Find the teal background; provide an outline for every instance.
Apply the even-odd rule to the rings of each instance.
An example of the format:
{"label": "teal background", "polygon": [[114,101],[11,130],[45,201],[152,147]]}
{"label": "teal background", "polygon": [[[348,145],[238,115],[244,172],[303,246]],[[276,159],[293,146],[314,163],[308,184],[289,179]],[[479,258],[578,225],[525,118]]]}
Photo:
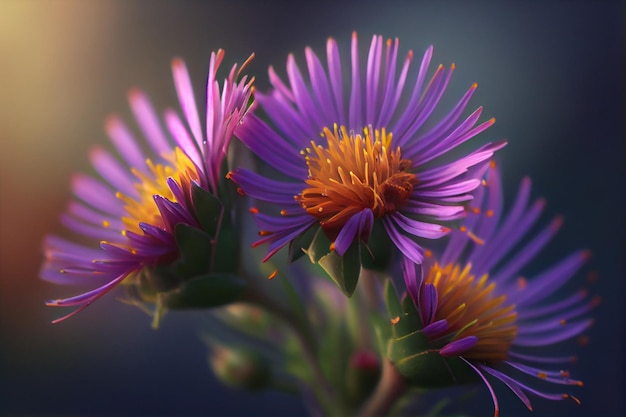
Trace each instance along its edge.
{"label": "teal background", "polygon": [[[327,36],[335,36],[346,58],[351,31],[356,30],[363,48],[375,33],[400,38],[401,52],[412,48],[418,58],[431,43],[435,46],[432,71],[438,63],[457,67],[445,97],[450,106],[475,81],[480,85],[469,107],[484,106],[484,118],[497,117],[496,124],[472,143],[477,144],[506,137],[510,143],[498,156],[509,202],[524,175],[533,177],[533,196],[547,198],[546,220],[563,213],[566,223],[552,245],[541,254],[533,266],[536,272],[577,248],[590,248],[594,256],[570,288],[585,286],[604,300],[594,313],[596,320],[587,346],[564,345],[579,356],[579,363],[571,367],[572,374],[585,382],[585,388],[571,390],[583,403],[534,400],[535,416],[622,416],[626,411],[624,397],[625,168],[626,164],[624,2],[620,1],[394,1],[308,2],[268,1],[158,1],[4,0],[0,2],[0,266],[0,416],[225,416],[302,415],[305,409],[300,400],[278,394],[249,394],[227,389],[218,384],[206,365],[206,350],[197,336],[202,327],[201,313],[173,313],[166,316],[159,331],[150,330],[150,317],[109,297],[97,302],[78,316],[59,325],[48,324],[62,312],[43,306],[43,300],[74,294],[78,289],[51,285],[36,278],[41,259],[40,243],[44,233],[64,231],[57,220],[70,197],[69,178],[74,171],[91,172],[86,155],[94,144],[109,146],[102,128],[105,116],[114,111],[131,121],[126,99],[127,89],[136,85],[148,92],[158,110],[177,104],[170,71],[170,60],[176,55],[187,61],[197,93],[201,97],[211,50],[226,48],[225,66],[257,52],[248,72],[257,76],[257,89],[268,89],[267,68],[272,63],[282,76],[287,55],[293,52],[304,71],[304,47],[308,45],[323,57]],[[458,401],[446,411],[463,411],[474,416],[491,415],[491,403],[485,387],[476,387],[473,398]],[[495,383],[503,416],[530,415],[502,384]],[[584,281],[587,271],[597,271],[599,279],[590,285]],[[465,390],[450,390],[445,393],[462,396]]]}

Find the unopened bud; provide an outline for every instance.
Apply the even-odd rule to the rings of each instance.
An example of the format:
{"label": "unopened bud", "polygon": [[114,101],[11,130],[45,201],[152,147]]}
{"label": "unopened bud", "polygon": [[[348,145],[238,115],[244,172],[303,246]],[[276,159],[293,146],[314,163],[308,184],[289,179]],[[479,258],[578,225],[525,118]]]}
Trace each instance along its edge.
{"label": "unopened bud", "polygon": [[351,401],[355,404],[359,404],[364,400],[370,396],[377,384],[381,373],[381,365],[379,357],[372,352],[363,350],[355,352],[350,359],[349,368],[346,377],[346,383]]}
{"label": "unopened bud", "polygon": [[209,356],[209,363],[215,374],[221,381],[230,386],[251,390],[259,390],[269,386],[271,379],[271,373],[266,360],[260,355],[255,352],[244,350],[231,349],[226,347],[216,346],[212,350]]}

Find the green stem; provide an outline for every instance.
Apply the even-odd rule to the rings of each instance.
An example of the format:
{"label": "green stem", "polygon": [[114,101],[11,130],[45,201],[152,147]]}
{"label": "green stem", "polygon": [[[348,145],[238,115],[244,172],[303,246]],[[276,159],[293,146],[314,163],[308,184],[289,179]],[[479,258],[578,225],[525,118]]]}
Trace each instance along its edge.
{"label": "green stem", "polygon": [[376,272],[362,267],[360,272],[359,283],[359,296],[356,301],[360,310],[359,319],[356,325],[358,329],[358,342],[361,349],[374,351],[372,344],[374,339],[370,319],[371,315],[379,312],[380,300],[380,292],[377,286],[377,277]]}
{"label": "green stem", "polygon": [[380,302],[380,291],[377,285],[378,278],[376,272],[362,267],[359,280],[365,300],[366,305],[368,310],[372,312],[376,312],[379,310]]}
{"label": "green stem", "polygon": [[358,415],[360,417],[381,417],[388,416],[391,409],[407,390],[407,386],[405,381],[392,362],[386,359],[383,364],[382,375],[376,388],[372,396],[365,404]]}
{"label": "green stem", "polygon": [[[318,393],[318,400],[322,401],[325,405],[332,404],[334,395],[333,391],[324,374],[317,357],[317,347],[315,339],[310,329],[310,325],[308,322],[304,323],[298,319],[296,314],[285,308],[279,303],[267,296],[263,291],[258,288],[254,288],[253,290],[246,293],[242,301],[245,301],[260,306],[284,321],[292,330],[296,336],[301,346],[304,357],[311,367],[315,380],[315,386],[311,387]],[[319,390],[323,392],[323,397],[320,397]]]}

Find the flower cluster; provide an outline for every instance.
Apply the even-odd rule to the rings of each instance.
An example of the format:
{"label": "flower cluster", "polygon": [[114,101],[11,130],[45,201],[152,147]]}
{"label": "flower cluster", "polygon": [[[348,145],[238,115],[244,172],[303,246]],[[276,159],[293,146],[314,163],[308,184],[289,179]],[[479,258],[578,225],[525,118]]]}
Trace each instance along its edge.
{"label": "flower cluster", "polygon": [[[590,311],[596,302],[583,291],[567,294],[566,285],[589,257],[589,251],[576,252],[541,272],[531,274],[532,262],[563,223],[559,217],[538,232],[532,229],[544,207],[542,199],[529,205],[530,179],[524,179],[508,215],[503,215],[503,192],[493,154],[507,144],[503,139],[480,145],[478,137],[496,121],[482,118],[482,107],[465,114],[477,84],[473,83],[450,110],[440,108],[455,66],[430,68],[434,48],[428,48],[416,67],[412,50],[401,59],[399,41],[373,36],[367,55],[362,57],[356,33],[352,36],[349,54],[343,56],[335,39],[327,42],[325,63],[309,48],[305,49],[306,75],[300,69],[293,54],[287,60],[285,81],[270,66],[268,92],[254,92],[254,78],[245,74],[246,63],[233,66],[221,84],[217,75],[225,54],[221,49],[211,55],[206,92],[206,116],[202,126],[188,72],[182,59],[173,59],[173,75],[183,117],[169,108],[160,118],[143,91],[131,90],[130,105],[144,140],[139,140],[117,115],[109,118],[105,127],[122,161],[105,149],[95,148],[89,156],[99,178],[77,174],[71,183],[75,197],[61,221],[71,230],[95,244],[77,243],[55,236],[45,238],[42,278],[61,284],[91,284],[95,289],[73,297],[49,301],[49,306],[76,307],[56,322],[67,319],[120,285],[127,290],[128,300],[154,314],[156,325],[167,309],[210,308],[205,339],[211,351],[210,364],[219,378],[229,385],[251,389],[275,389],[301,393],[316,414],[382,416],[402,397],[416,397],[411,387],[430,389],[480,381],[490,390],[497,414],[500,408],[490,380],[502,381],[531,410],[528,394],[550,399],[577,398],[568,392],[556,393],[544,386],[583,384],[560,367],[573,359],[571,355],[556,357],[544,354],[542,349],[578,337],[591,325]],[[235,137],[258,159],[258,169],[239,166],[228,154]],[[244,230],[251,212],[257,225],[259,238],[250,242]],[[268,276],[285,284],[278,289],[261,277]],[[322,270],[306,262],[294,262],[305,255]],[[268,246],[264,256],[250,248]],[[277,253],[287,247],[286,259]]]}

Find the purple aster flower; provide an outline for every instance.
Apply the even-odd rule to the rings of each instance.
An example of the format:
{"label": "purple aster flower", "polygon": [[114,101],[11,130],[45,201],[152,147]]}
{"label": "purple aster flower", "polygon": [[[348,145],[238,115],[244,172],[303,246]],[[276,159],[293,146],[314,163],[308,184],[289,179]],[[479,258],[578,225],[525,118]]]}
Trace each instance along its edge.
{"label": "purple aster flower", "polygon": [[[568,371],[562,370],[561,366],[574,360],[573,356],[544,356],[539,350],[579,336],[593,323],[587,315],[597,300],[588,301],[586,290],[554,298],[554,294],[565,285],[589,257],[588,251],[577,251],[538,274],[525,278],[519,274],[529,261],[544,248],[560,227],[562,219],[558,217],[537,233],[528,233],[544,208],[543,199],[528,205],[531,184],[528,178],[522,181],[517,197],[508,215],[500,221],[502,194],[498,170],[493,163],[487,175],[486,186],[478,189],[473,203],[475,215],[468,216],[462,228],[452,232],[450,240],[441,256],[428,256],[418,268],[409,260],[404,260],[404,272],[408,291],[417,309],[421,330],[427,341],[425,352],[450,361],[461,361],[483,380],[491,393],[497,414],[499,409],[496,396],[486,376],[494,377],[512,390],[528,409],[533,410],[527,393],[552,400],[571,399],[578,402],[576,398],[566,393],[552,393],[541,387],[541,383],[581,386],[582,382],[571,378]],[[472,233],[484,240],[482,244],[472,244],[477,240],[468,235]]]}
{"label": "purple aster flower", "polygon": [[[433,47],[426,51],[412,83],[408,81],[414,54],[410,50],[404,60],[398,60],[399,40],[384,42],[382,36],[373,36],[365,67],[360,61],[357,35],[353,34],[351,48],[351,74],[346,80],[337,43],[332,38],[327,41],[327,69],[309,47],[305,50],[308,78],[304,77],[291,54],[287,61],[288,86],[270,68],[269,75],[273,88],[269,94],[257,93],[255,97],[269,118],[270,125],[253,114],[237,136],[255,153],[291,181],[273,180],[241,168],[228,174],[248,196],[278,206],[275,215],[258,213],[256,217],[262,238],[255,244],[269,243],[266,260],[281,248],[316,225],[321,226],[338,254],[342,256],[355,241],[368,240],[375,222],[380,221],[391,240],[408,258],[418,263],[422,261],[424,251],[414,238],[438,239],[450,231],[439,223],[463,218],[465,204],[480,181],[467,175],[467,169],[485,161],[506,142],[491,143],[453,161],[442,162],[439,158],[493,125],[495,118],[478,123],[483,109],[479,107],[465,119],[460,118],[477,86],[473,85],[450,111],[435,123],[431,115],[438,105],[455,67],[446,70],[441,64],[430,80],[426,80]],[[344,86],[350,86],[349,96],[344,96]]]}
{"label": "purple aster flower", "polygon": [[44,243],[45,262],[40,273],[42,278],[59,284],[85,284],[97,286],[94,290],[69,298],[49,301],[46,305],[79,308],[54,322],[61,321],[77,313],[130,277],[135,275],[145,267],[166,264],[176,259],[179,253],[174,231],[175,225],[182,224],[201,229],[202,220],[198,218],[192,197],[192,187],[198,187],[217,195],[219,175],[230,139],[247,112],[253,82],[245,77],[237,81],[241,70],[234,65],[221,89],[215,76],[223,59],[224,50],[211,54],[207,86],[207,100],[206,129],[201,128],[190,79],[184,61],[175,58],[172,63],[174,80],[182,109],[191,134],[173,110],[166,110],[165,119],[172,141],[165,132],[147,96],[142,91],[132,90],[129,95],[130,105],[152,155],[145,155],[140,144],[118,116],[111,116],[106,123],[106,129],[124,163],[104,149],[96,148],[90,152],[90,159],[101,180],[82,174],[74,175],[72,182],[72,190],[77,199],[71,202],[67,211],[62,217],[63,224],[73,231],[89,239],[95,239],[99,246],[78,244],[56,236],[48,236]]}

